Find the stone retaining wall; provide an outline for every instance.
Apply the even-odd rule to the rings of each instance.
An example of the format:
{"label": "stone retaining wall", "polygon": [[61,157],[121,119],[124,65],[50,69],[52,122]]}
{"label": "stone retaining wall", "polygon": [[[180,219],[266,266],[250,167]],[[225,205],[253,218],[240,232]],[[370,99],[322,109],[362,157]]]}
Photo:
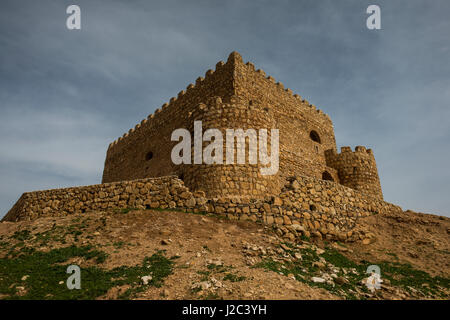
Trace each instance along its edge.
{"label": "stone retaining wall", "polygon": [[202,191],[192,193],[177,176],[162,177],[70,188],[24,193],[18,201],[2,220],[7,221],[33,220],[43,215],[61,216],[74,213],[82,213],[90,211],[103,211],[126,208],[149,209],[153,208],[172,209],[181,209],[185,211],[206,212],[226,216],[231,219],[256,221],[280,227],[284,235],[293,239],[298,236],[317,237],[331,240],[350,241],[362,238],[360,234],[354,232],[357,218],[402,209],[397,206],[333,182],[307,177],[291,177],[279,196],[269,196],[263,199],[233,198],[221,198],[207,199]]}
{"label": "stone retaining wall", "polygon": [[24,193],[18,201],[2,220],[7,221],[31,220],[43,215],[61,216],[74,213],[81,213],[89,211],[104,210],[119,208],[138,208],[142,209],[151,208],[184,208],[193,206],[193,195],[180,179],[174,176],[168,176],[157,178],[150,178],[138,180],[101,184],[96,185],[39,191]]}
{"label": "stone retaining wall", "polygon": [[341,185],[334,182],[306,177],[291,177],[279,196],[274,196],[267,197],[263,200],[240,201],[239,199],[221,199],[210,201],[207,205],[207,211],[226,215],[232,219],[260,221],[266,224],[272,224],[278,226],[283,226],[284,233],[293,238],[298,235],[319,237],[331,240],[350,241],[358,240],[367,237],[354,231],[358,218],[378,214],[382,214],[389,211],[402,211],[400,207],[386,202],[374,196],[371,196]]}

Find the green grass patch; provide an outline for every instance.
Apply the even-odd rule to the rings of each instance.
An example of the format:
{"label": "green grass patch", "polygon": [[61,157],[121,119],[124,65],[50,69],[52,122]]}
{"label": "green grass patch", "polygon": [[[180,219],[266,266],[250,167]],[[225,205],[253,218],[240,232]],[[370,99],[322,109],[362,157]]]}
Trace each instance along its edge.
{"label": "green grass patch", "polygon": [[211,271],[197,271],[198,274],[202,276],[200,279],[200,281],[208,281],[209,278],[211,274]]}
{"label": "green grass patch", "polygon": [[239,276],[235,274],[231,273],[227,273],[224,277],[223,280],[225,281],[238,282],[243,281],[247,278],[244,276]]}
{"label": "green grass patch", "polygon": [[450,279],[437,276],[433,277],[424,271],[415,269],[409,264],[403,264],[395,262],[383,262],[377,264],[381,269],[382,277],[386,278],[395,286],[401,287],[410,292],[412,288],[425,294],[426,295],[433,295],[439,297],[444,297],[440,288],[445,288],[450,289]]}
{"label": "green grass patch", "polygon": [[[0,259],[0,293],[8,299],[94,299],[103,295],[112,287],[124,285],[130,286],[119,298],[123,299],[130,298],[139,292],[143,291],[149,286],[160,287],[167,276],[172,273],[174,262],[164,256],[164,252],[160,251],[144,259],[141,265],[129,267],[123,266],[110,270],[106,270],[97,265],[106,260],[107,256],[104,252],[96,250],[89,246],[78,247],[72,246],[63,248],[55,249],[48,252],[42,252],[27,248],[21,248],[13,259],[4,258]],[[68,259],[80,257],[87,261],[93,261],[94,265],[87,267],[81,266],[81,289],[69,290],[66,285],[66,281],[70,274],[65,273],[69,264]],[[152,278],[147,286],[142,285],[140,277],[151,274]],[[21,280],[24,275],[28,276],[26,280]],[[20,291],[20,286],[26,289]]]}
{"label": "green grass patch", "polygon": [[138,208],[130,207],[126,208],[116,209],[113,210],[114,213],[123,214],[128,214],[129,212],[139,210]]}
{"label": "green grass patch", "polygon": [[392,256],[395,260],[399,260],[398,256],[397,255],[397,254],[390,252],[386,252],[387,255]]}
{"label": "green grass patch", "polygon": [[123,248],[125,244],[125,242],[123,241],[117,241],[119,242],[114,242],[113,244],[114,248],[119,249]]}
{"label": "green grass patch", "polygon": [[[390,281],[391,285],[404,289],[410,292],[421,293],[426,296],[443,297],[445,294],[442,288],[450,288],[449,278],[433,277],[426,272],[414,269],[411,265],[394,262],[389,262],[373,263],[366,261],[359,263],[354,262],[333,248],[327,247],[322,255],[319,256],[316,251],[308,248],[297,250],[301,252],[302,260],[290,262],[280,261],[276,261],[272,258],[266,259],[257,264],[255,267],[261,268],[285,275],[292,274],[297,280],[305,283],[312,287],[318,287],[323,288],[337,295],[350,299],[364,298],[364,296],[357,295],[357,291],[364,293],[369,292],[366,286],[360,284],[362,279],[367,277],[367,267],[371,265],[378,265],[381,270],[381,277]],[[314,276],[320,276],[320,270],[312,264],[316,261],[319,261],[321,256],[327,263],[331,263],[338,271],[335,275],[345,277],[349,282],[339,285],[334,285],[326,283],[315,283],[310,280]],[[324,270],[328,275],[333,272],[329,270]],[[291,250],[284,251],[292,254]]]}
{"label": "green grass patch", "polygon": [[25,229],[26,230],[16,231],[10,238],[20,241],[22,241],[29,240],[31,237],[31,233],[30,231]]}
{"label": "green grass patch", "polygon": [[213,263],[207,265],[207,269],[216,273],[221,273],[229,270],[230,268],[231,270],[231,266],[218,265]]}

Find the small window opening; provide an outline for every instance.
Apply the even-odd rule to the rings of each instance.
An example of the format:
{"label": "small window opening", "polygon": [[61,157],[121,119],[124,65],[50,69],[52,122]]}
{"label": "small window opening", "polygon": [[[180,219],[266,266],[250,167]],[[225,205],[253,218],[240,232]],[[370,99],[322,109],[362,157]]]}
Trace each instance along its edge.
{"label": "small window opening", "polygon": [[153,157],[153,152],[151,151],[147,153],[145,158],[146,158],[147,161],[152,159]]}
{"label": "small window opening", "polygon": [[321,140],[319,134],[314,130],[313,129],[310,133],[310,138],[314,141],[318,143],[321,143]]}

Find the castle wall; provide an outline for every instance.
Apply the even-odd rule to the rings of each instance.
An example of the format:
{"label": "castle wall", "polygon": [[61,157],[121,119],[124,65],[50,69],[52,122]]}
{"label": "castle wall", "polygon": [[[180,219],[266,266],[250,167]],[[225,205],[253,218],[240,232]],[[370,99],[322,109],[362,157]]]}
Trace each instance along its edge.
{"label": "castle wall", "polygon": [[[218,197],[223,195],[252,197],[278,194],[288,177],[296,175],[330,179],[349,187],[382,197],[376,166],[373,158],[354,156],[325,157],[325,153],[336,154],[336,146],[333,124],[328,116],[304,99],[296,95],[261,70],[256,70],[251,62],[244,64],[240,55],[233,51],[225,64],[219,61],[215,71],[208,70],[204,79],[200,78],[168,103],[109,146],[106,159],[102,182],[108,182],[138,179],[176,174],[183,179],[190,189],[204,191],[210,197]],[[202,120],[205,129],[214,128],[220,129],[225,137],[225,129],[279,129],[279,172],[273,177],[261,176],[258,165],[244,164],[212,164],[174,165],[171,159],[171,150],[178,142],[170,141],[172,132],[179,128],[186,128],[192,133],[195,120]],[[357,174],[348,172],[356,167]]]}
{"label": "castle wall", "polygon": [[[24,193],[13,207],[5,216],[2,220],[7,221],[33,220],[41,216],[64,216],[69,214],[126,208],[138,208],[142,209],[151,208],[185,208],[193,205],[192,201],[193,196],[187,187],[185,187],[182,181],[173,176],[167,176],[158,178],[150,178],[138,180],[118,182],[87,186],[39,191]],[[188,203],[191,198],[191,204]]]}
{"label": "castle wall", "polygon": [[293,240],[295,236],[303,235],[308,237],[312,236],[331,240],[350,241],[362,240],[366,236],[357,226],[358,219],[376,214],[383,214],[387,212],[401,211],[402,209],[377,197],[346,187],[331,181],[302,176],[290,177],[278,196],[268,196],[264,198],[251,201],[235,201],[231,202],[226,199],[220,199],[209,202],[207,211],[226,216],[231,219],[256,221],[283,227],[284,233]]}
{"label": "castle wall", "polygon": [[369,215],[401,210],[398,206],[385,202],[380,199],[330,181],[300,176],[289,179],[279,195],[255,199],[243,198],[236,198],[231,201],[228,197],[207,198],[204,192],[191,192],[177,176],[151,178],[80,187],[40,191],[24,193],[2,221],[11,221],[32,220],[42,216],[59,216],[96,211],[107,211],[112,212],[126,208],[149,209],[153,208],[174,209],[197,212],[207,212],[227,217],[231,219],[256,221],[281,227],[292,240],[297,236],[311,236],[344,241],[351,241],[360,239],[362,235],[358,234],[357,223],[358,219]]}

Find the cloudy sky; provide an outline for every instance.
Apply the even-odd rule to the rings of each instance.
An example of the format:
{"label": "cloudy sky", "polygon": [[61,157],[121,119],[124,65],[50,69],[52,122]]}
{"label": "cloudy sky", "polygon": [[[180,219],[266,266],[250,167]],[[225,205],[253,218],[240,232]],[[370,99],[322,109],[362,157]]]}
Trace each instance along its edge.
{"label": "cloudy sky", "polygon": [[[159,107],[234,50],[241,53],[245,61],[249,61],[329,114],[333,120],[338,145],[365,145],[374,149],[385,199],[409,209],[449,216],[450,209],[450,38],[450,0],[405,0],[375,1],[347,0],[276,1],[270,0],[99,1],[1,0],[0,9],[0,217],[6,213],[24,191],[100,183],[107,145]],[[81,8],[82,30],[72,32],[66,28],[66,7],[77,3]],[[381,30],[367,30],[366,25],[366,9],[371,3],[381,6]]]}

